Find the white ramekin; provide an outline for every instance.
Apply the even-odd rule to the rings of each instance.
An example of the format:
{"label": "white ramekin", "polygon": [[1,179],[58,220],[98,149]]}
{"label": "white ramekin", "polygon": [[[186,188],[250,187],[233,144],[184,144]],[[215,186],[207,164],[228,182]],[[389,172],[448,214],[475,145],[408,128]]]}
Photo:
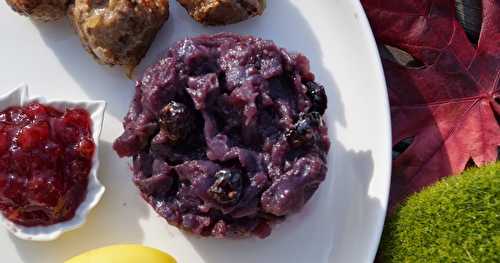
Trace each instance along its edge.
{"label": "white ramekin", "polygon": [[92,135],[96,148],[92,160],[92,167],[89,176],[86,198],[77,209],[74,217],[67,221],[48,226],[27,227],[16,224],[8,220],[0,212],[0,223],[8,229],[12,234],[21,239],[37,241],[48,241],[56,239],[63,233],[80,227],[85,223],[86,217],[90,211],[97,205],[103,195],[105,188],[98,179],[97,174],[99,164],[98,155],[98,146],[106,105],[106,101],[76,101],[52,100],[42,97],[38,97],[30,98],[28,92],[29,90],[27,84],[22,84],[17,88],[4,95],[0,96],[0,112],[12,106],[23,106],[31,102],[36,101],[63,111],[68,108],[83,108],[89,112],[92,120]]}

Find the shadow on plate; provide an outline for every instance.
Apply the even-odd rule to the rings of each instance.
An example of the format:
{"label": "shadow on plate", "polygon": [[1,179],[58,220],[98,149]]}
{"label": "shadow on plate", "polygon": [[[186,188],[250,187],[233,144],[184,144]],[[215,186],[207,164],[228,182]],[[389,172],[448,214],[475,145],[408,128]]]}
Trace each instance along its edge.
{"label": "shadow on plate", "polygon": [[23,261],[29,263],[60,262],[88,250],[103,246],[120,243],[142,243],[144,234],[139,224],[140,219],[149,218],[149,211],[142,201],[134,194],[135,188],[130,179],[123,175],[130,174],[128,167],[124,162],[118,162],[116,155],[113,151],[110,142],[100,141],[100,159],[99,178],[107,188],[102,200],[95,209],[91,211],[84,226],[73,231],[65,233],[57,240],[49,242],[37,242],[20,240],[13,235],[9,235]]}
{"label": "shadow on plate", "polygon": [[54,22],[44,23],[32,21],[46,45],[51,49],[67,72],[78,84],[84,92],[88,94],[91,99],[104,100],[108,101],[107,112],[120,119],[124,116],[128,109],[128,105],[134,93],[134,81],[127,78],[124,70],[119,67],[110,67],[98,64],[91,55],[85,51],[69,22],[68,19],[64,19]]}
{"label": "shadow on plate", "polygon": [[[370,197],[370,184],[374,169],[374,161],[371,151],[355,151],[346,149],[336,140],[332,145],[335,152],[334,159],[331,166],[342,173],[333,174],[333,186],[330,190],[337,197],[345,197],[350,199],[332,199],[332,211],[343,211],[343,214],[333,215],[333,219],[335,223],[332,230],[329,234],[334,238],[331,246],[331,250],[325,262],[330,262],[334,259],[343,258],[348,258],[353,259],[353,262],[362,262],[366,260],[366,255],[371,252],[361,252],[352,249],[361,248],[369,248],[372,244],[376,244],[379,240],[379,236],[375,234],[368,236],[367,233],[373,233],[375,218],[379,217],[381,211],[383,211],[383,203],[377,198]],[[358,238],[363,235],[366,238]],[[353,246],[353,242],[357,243]]]}

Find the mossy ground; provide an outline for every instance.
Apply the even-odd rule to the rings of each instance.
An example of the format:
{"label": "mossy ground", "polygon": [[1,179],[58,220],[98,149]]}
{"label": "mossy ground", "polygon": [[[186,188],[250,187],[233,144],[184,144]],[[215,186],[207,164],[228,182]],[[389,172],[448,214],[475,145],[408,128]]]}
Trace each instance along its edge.
{"label": "mossy ground", "polygon": [[460,175],[447,178],[411,197],[396,211],[386,224],[381,243],[381,255],[382,262],[500,262],[500,162],[486,167],[471,169]]}

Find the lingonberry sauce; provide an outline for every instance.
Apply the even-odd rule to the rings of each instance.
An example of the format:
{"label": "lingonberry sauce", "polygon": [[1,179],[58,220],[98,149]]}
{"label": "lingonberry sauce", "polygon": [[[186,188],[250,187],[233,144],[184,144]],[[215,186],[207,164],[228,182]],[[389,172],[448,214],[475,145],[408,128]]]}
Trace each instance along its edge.
{"label": "lingonberry sauce", "polygon": [[71,219],[78,207],[83,201],[86,195],[89,173],[92,165],[91,161],[95,150],[95,146],[91,131],[91,121],[89,113],[82,109],[68,109],[62,112],[52,107],[35,102],[23,107],[12,107],[0,112],[0,210],[7,219],[17,224],[27,226],[46,226]]}

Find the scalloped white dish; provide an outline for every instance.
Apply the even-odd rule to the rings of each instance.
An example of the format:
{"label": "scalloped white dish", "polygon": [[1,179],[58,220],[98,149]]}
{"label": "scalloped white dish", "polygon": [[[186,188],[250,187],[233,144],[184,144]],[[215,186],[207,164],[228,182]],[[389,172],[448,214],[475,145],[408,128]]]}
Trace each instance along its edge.
{"label": "scalloped white dish", "polygon": [[297,213],[275,228],[267,239],[221,240],[196,238],[170,226],[143,201],[131,180],[130,160],[118,158],[111,145],[122,132],[122,121],[134,93],[134,81],[127,79],[122,69],[105,67],[96,63],[81,46],[80,41],[67,21],[52,23],[35,23],[11,11],[4,1],[0,1],[0,26],[2,37],[0,53],[0,94],[22,81],[33,84],[31,93],[71,100],[104,100],[108,102],[100,145],[100,177],[108,189],[102,201],[89,216],[89,220],[83,227],[65,234],[53,242],[30,242],[19,240],[0,228],[0,246],[2,250],[2,262],[50,263],[61,262],[86,250],[117,243],[136,243],[154,247],[167,252],[176,258],[178,262],[200,263],[311,262],[317,263],[340,262],[372,262],[376,253],[385,218],[391,171],[391,140],[390,117],[385,81],[375,42],[359,1],[345,0],[270,0],[264,15],[235,25],[220,27],[206,27],[195,23],[175,0],[170,0],[170,17],[157,36],[146,56],[136,70],[137,78],[147,65],[153,64],[166,48],[181,39],[207,33],[230,32],[249,34],[271,40],[288,50],[301,52],[310,59],[312,72],[316,74],[317,81],[326,87],[329,103],[326,115],[332,145],[328,158],[328,176],[310,201]]}
{"label": "scalloped white dish", "polygon": [[77,101],[55,100],[48,99],[44,97],[35,97],[31,98],[29,95],[29,87],[25,84],[23,84],[4,95],[0,95],[0,110],[4,110],[9,107],[16,106],[24,106],[34,101],[51,106],[63,112],[66,108],[82,108],[89,112],[92,120],[92,135],[96,148],[92,160],[92,167],[89,174],[89,180],[87,188],[87,192],[85,200],[81,203],[76,211],[75,216],[70,220],[52,225],[44,226],[28,227],[16,224],[8,220],[0,212],[0,223],[10,231],[15,236],[24,240],[41,241],[49,241],[54,240],[61,236],[63,233],[80,227],[85,223],[88,213],[95,207],[102,197],[105,191],[105,187],[101,183],[97,177],[97,173],[99,165],[98,152],[98,145],[101,132],[106,103],[103,101]]}

